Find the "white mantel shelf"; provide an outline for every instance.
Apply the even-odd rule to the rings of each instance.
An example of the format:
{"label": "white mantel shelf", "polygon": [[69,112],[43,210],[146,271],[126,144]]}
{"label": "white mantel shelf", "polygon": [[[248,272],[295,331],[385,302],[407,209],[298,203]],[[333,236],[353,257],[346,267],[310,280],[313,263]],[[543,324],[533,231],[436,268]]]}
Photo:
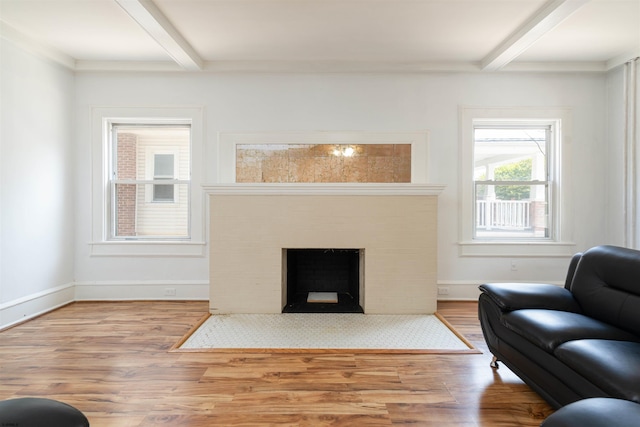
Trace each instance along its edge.
{"label": "white mantel shelf", "polygon": [[392,183],[254,183],[231,183],[227,184],[219,184],[203,185],[204,193],[212,195],[308,195],[312,196],[323,195],[343,195],[376,196],[382,195],[389,196],[438,196],[444,189],[446,185],[432,184]]}

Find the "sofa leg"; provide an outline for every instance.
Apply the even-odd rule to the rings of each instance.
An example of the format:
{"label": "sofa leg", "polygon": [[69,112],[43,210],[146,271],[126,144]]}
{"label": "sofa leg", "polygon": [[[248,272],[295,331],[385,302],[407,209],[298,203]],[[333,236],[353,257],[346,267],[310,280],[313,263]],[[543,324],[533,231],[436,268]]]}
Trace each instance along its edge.
{"label": "sofa leg", "polygon": [[493,356],[493,357],[490,363],[490,367],[494,369],[498,369],[499,367],[498,360],[496,356]]}

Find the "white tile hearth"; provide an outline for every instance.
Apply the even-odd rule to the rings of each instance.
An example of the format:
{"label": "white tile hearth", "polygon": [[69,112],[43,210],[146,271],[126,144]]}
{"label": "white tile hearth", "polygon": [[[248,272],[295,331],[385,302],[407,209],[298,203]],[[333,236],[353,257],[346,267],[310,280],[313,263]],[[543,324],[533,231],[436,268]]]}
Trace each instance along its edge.
{"label": "white tile hearth", "polygon": [[183,343],[180,349],[326,349],[394,350],[424,350],[467,351],[471,348],[464,342],[435,315],[380,315],[321,313],[290,313],[286,314],[240,314],[212,315]]}

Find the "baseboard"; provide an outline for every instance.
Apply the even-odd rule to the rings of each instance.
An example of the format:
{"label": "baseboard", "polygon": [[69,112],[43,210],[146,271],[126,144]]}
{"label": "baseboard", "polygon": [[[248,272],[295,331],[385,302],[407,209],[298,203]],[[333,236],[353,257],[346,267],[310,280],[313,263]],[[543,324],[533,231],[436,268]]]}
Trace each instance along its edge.
{"label": "baseboard", "polygon": [[4,303],[0,305],[0,331],[46,313],[73,302],[81,301],[148,300],[209,300],[209,281],[109,281],[101,282],[93,281],[70,283]]}
{"label": "baseboard", "polygon": [[209,300],[210,287],[208,281],[156,281],[102,281],[80,282],[75,282],[75,301],[90,301],[137,300]]}
{"label": "baseboard", "polygon": [[73,283],[70,283],[53,288],[0,304],[0,331],[46,313],[73,302],[75,297],[75,287]]}
{"label": "baseboard", "polygon": [[438,291],[437,299],[440,301],[445,301],[449,300],[456,301],[477,301],[479,294],[478,286],[481,284],[468,281],[438,281],[437,285]]}
{"label": "baseboard", "polygon": [[[0,305],[0,331],[7,328],[43,314],[75,301],[153,300],[208,300],[210,290],[209,281],[159,281],[97,281],[69,283],[64,285],[4,303]],[[479,294],[478,286],[485,281],[446,281],[438,281],[438,300],[477,301]]]}
{"label": "baseboard", "polygon": [[[441,301],[445,301],[449,300],[454,301],[477,301],[480,294],[478,287],[482,284],[490,282],[488,281],[464,281],[442,280],[437,282],[438,292],[437,300]],[[558,286],[563,286],[564,282],[548,282],[546,283],[554,284]]]}

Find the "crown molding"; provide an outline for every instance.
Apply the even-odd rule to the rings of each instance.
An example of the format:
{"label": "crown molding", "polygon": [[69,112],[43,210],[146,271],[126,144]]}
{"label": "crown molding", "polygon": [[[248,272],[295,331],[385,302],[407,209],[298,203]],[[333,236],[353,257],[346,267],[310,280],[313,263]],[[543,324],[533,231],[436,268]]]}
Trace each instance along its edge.
{"label": "crown molding", "polygon": [[606,62],[606,67],[607,71],[611,70],[628,62],[636,59],[640,58],[640,48],[634,50],[615,57]]}
{"label": "crown molding", "polygon": [[184,68],[175,62],[171,61],[92,61],[78,60],[76,62],[75,71],[80,72],[166,72],[185,72]]}
{"label": "crown molding", "polygon": [[[75,61],[74,70],[78,72],[168,72],[221,73],[338,73],[346,74],[355,73],[413,73],[417,74],[436,73],[485,73],[477,62],[383,62],[315,61],[212,61],[204,62],[202,71],[188,71],[171,61]],[[602,73],[612,69],[603,61],[591,61],[587,62],[512,62],[496,72],[537,72],[568,73],[579,72]]]}
{"label": "crown molding", "polygon": [[[0,37],[12,41],[29,52],[59,64],[75,72],[162,72],[233,73],[403,73],[467,73],[486,72],[480,62],[465,61],[453,62],[430,62],[352,61],[202,61],[199,68],[186,69],[183,65],[173,60],[161,61],[152,61],[104,60],[100,61],[86,60],[78,60],[54,48],[32,38],[0,20]],[[576,62],[511,62],[500,69],[499,72],[568,72],[589,72],[604,73],[632,59],[640,56],[640,48],[606,61]]]}
{"label": "crown molding", "polygon": [[22,48],[31,53],[45,58],[61,65],[71,70],[75,70],[76,64],[76,60],[72,57],[54,48],[32,38],[28,36],[1,20],[0,21],[0,37],[10,41],[18,45]]}

